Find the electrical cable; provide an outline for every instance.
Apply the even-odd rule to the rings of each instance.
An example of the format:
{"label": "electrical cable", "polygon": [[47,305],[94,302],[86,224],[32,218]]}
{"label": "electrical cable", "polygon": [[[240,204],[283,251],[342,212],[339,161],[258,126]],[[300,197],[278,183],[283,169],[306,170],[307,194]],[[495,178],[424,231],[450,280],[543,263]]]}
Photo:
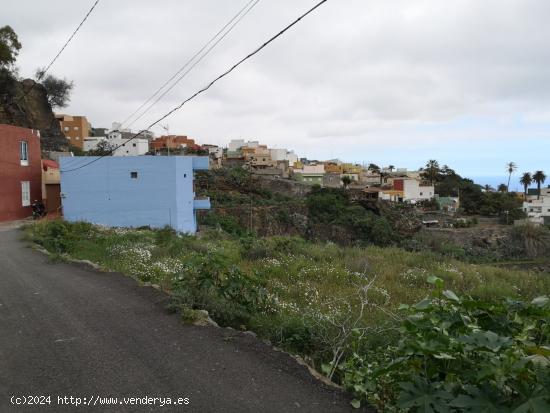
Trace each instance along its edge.
{"label": "electrical cable", "polygon": [[63,173],[75,171],[90,165],[111,154],[122,146],[138,137],[141,134],[147,131],[160,122],[172,114],[180,109],[186,104],[201,94],[208,90],[216,83],[223,78],[227,76],[243,63],[257,54],[296,25],[303,19],[327,2],[329,0],[322,0],[313,7],[301,15],[295,20],[252,52],[240,60],[227,70],[213,80],[207,85],[183,101],[178,105],[155,121],[145,129],[140,131],[123,143],[117,146],[110,151],[108,155],[103,155],[75,168],[60,171]]}
{"label": "electrical cable", "polygon": [[[214,47],[230,33],[233,29],[256,5],[261,0],[251,0],[234,16],[211,38],[175,73],[162,85],[141,105],[130,115],[122,122],[120,129],[131,126],[138,120],[167,93],[200,62],[203,58],[207,56]],[[158,95],[168,85],[198,57],[207,49],[209,45],[217,39],[225,31],[226,31],[221,38],[217,40],[215,44],[210,47],[193,65],[193,66],[177,79],[177,81],[169,88],[137,118],[127,125],[127,122],[131,119]]]}

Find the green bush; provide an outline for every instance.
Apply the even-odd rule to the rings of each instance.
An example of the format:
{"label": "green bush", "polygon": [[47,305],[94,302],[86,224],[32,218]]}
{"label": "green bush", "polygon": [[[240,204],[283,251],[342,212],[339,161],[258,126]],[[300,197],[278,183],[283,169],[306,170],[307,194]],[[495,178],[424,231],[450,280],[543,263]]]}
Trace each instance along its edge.
{"label": "green bush", "polygon": [[267,298],[266,290],[257,279],[245,274],[237,267],[232,265],[222,256],[218,254],[208,254],[207,256],[197,255],[191,257],[184,271],[177,275],[172,284],[172,292],[174,305],[181,308],[204,309],[211,313],[212,317],[224,325],[246,324],[252,313],[260,311],[265,306]]}
{"label": "green bush", "polygon": [[442,289],[443,280],[430,276],[429,281],[436,286],[433,296],[412,306],[402,305],[405,317],[400,330],[402,337],[398,345],[380,349],[370,354],[354,354],[340,366],[343,383],[361,399],[370,401],[385,411],[401,410],[417,412],[449,412],[453,411],[539,413],[550,411],[550,303],[548,296],[537,298],[529,303],[507,300],[483,301],[467,297],[460,298],[451,291]]}
{"label": "green bush", "polygon": [[201,224],[212,227],[219,228],[228,233],[232,235],[239,236],[243,235],[248,231],[242,226],[241,226],[237,219],[231,216],[227,215],[221,215],[214,212],[210,212],[201,219]]}

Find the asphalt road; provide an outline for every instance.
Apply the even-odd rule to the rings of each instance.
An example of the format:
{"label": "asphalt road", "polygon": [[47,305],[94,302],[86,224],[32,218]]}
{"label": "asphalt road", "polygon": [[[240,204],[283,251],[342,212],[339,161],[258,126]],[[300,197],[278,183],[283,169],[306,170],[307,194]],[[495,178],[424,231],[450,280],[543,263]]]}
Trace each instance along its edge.
{"label": "asphalt road", "polygon": [[[350,407],[350,396],[320,383],[290,357],[273,349],[253,337],[226,329],[186,326],[165,310],[166,296],[151,288],[140,287],[131,279],[118,274],[97,272],[74,264],[51,263],[48,258],[20,241],[21,232],[15,229],[0,229],[0,412],[75,411],[93,411],[132,412],[151,411],[172,412],[339,412],[358,411]],[[161,399],[156,400],[157,405],[126,405],[123,397],[137,397],[142,404],[146,397],[189,399],[189,404],[160,407]],[[59,397],[79,398],[97,406],[59,405]],[[41,405],[12,405],[11,396],[25,397],[24,401],[45,402]],[[99,405],[99,398],[118,397],[116,405]],[[27,398],[50,395],[50,403],[44,398]]]}

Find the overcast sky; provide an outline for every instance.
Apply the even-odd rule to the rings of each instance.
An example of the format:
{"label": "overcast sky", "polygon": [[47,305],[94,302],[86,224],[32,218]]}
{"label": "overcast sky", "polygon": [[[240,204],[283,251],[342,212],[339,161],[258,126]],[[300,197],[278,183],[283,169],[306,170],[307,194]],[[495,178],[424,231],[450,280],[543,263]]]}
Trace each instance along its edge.
{"label": "overcast sky", "polygon": [[[505,162],[516,161],[520,172],[542,169],[550,174],[550,0],[331,0],[287,34],[165,122],[173,133],[190,135],[200,143],[226,144],[232,138],[257,139],[273,147],[295,149],[299,155],[320,159],[337,158],[350,161],[415,168],[434,158],[468,176],[503,176]],[[62,111],[76,115],[86,115],[94,127],[110,127],[112,122],[124,120],[218,30],[246,4],[249,0],[102,0],[50,72],[76,82],[70,105]],[[318,0],[261,0],[236,28],[186,78],[132,128],[141,129],[183,100],[313,5]],[[9,24],[15,29],[23,46],[18,61],[21,76],[28,76],[49,62],[91,6],[92,0],[2,0],[0,25]]]}

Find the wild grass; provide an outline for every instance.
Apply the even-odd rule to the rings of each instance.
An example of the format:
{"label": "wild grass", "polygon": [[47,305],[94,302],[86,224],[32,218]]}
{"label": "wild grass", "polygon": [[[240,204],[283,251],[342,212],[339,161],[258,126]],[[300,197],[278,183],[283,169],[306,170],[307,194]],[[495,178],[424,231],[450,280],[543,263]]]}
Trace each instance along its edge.
{"label": "wild grass", "polygon": [[508,269],[487,265],[473,265],[429,252],[409,252],[393,247],[344,247],[331,243],[312,243],[297,237],[279,237],[267,238],[245,237],[236,238],[219,231],[206,231],[196,237],[176,235],[172,230],[128,229],[109,229],[82,223],[71,224],[61,221],[38,222],[26,228],[27,237],[54,253],[92,261],[107,269],[123,273],[143,282],[158,284],[174,297],[174,306],[184,314],[196,309],[205,309],[222,325],[253,330],[275,344],[308,357],[311,363],[319,369],[326,363],[333,362],[333,368],[324,372],[330,376],[334,375],[336,363],[350,354],[395,343],[400,333],[396,327],[402,319],[398,308],[403,304],[413,305],[433,293],[434,286],[426,281],[431,275],[443,280],[445,287],[461,296],[469,296],[476,300],[499,300],[506,298],[529,300],[550,293],[550,274]]}

